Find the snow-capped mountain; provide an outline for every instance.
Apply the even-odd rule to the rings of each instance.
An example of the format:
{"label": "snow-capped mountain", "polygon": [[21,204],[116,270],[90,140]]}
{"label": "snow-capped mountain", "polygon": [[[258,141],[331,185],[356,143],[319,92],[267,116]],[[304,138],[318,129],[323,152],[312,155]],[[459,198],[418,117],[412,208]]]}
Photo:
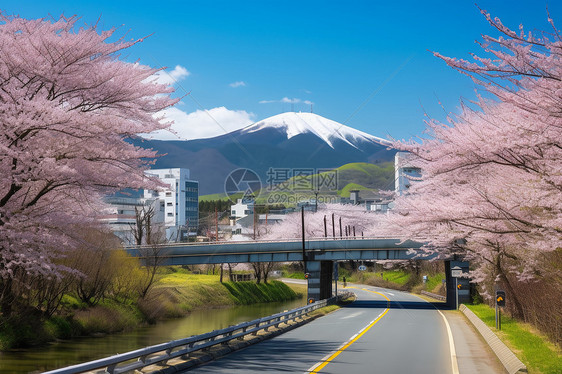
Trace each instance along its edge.
{"label": "snow-capped mountain", "polygon": [[375,163],[393,160],[396,151],[389,148],[389,142],[383,139],[368,134],[312,113],[301,113],[287,112],[260,121],[241,129],[217,137],[184,141],[136,140],[136,144],[146,148],[152,148],[164,155],[157,159],[155,168],[179,167],[190,168],[192,178],[200,181],[200,194],[207,194],[224,192],[224,183],[229,173],[238,168],[246,168],[255,171],[260,177],[264,187],[267,183],[272,170],[324,169],[335,168],[350,162],[370,162]]}
{"label": "snow-capped mountain", "polygon": [[332,148],[334,148],[334,140],[340,140],[356,148],[357,141],[371,141],[383,145],[389,145],[388,141],[363,132],[344,125],[313,113],[299,112],[288,112],[276,115],[255,123],[244,128],[239,132],[242,134],[248,134],[260,131],[266,129],[277,129],[287,134],[287,139],[303,134],[313,134],[320,138]]}

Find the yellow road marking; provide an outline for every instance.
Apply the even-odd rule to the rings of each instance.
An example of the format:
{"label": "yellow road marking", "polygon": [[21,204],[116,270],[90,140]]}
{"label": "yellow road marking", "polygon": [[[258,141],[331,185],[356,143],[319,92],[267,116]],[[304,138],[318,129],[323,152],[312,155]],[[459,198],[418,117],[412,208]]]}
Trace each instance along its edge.
{"label": "yellow road marking", "polygon": [[[327,358],[321,362],[312,367],[307,373],[317,373],[346,349],[350,346],[360,338],[370,329],[389,311],[390,307],[390,299],[385,295],[379,292],[370,290],[363,288],[363,290],[383,296],[387,301],[387,307],[379,316],[341,347]],[[347,287],[350,288],[357,288],[355,287]]]}

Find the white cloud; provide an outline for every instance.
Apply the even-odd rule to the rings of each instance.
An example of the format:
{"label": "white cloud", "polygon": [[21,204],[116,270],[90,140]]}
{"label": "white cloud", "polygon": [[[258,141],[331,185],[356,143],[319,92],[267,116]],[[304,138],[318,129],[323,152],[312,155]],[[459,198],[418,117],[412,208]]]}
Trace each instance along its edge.
{"label": "white cloud", "polygon": [[298,98],[293,98],[283,97],[282,99],[278,100],[263,100],[258,102],[261,104],[280,103],[285,103],[294,104],[303,103],[308,105],[312,105],[314,103],[308,100],[304,100],[304,101]]}
{"label": "white cloud", "polygon": [[300,103],[301,101],[300,99],[296,98],[290,99],[286,97],[284,97],[284,98],[280,100],[280,102],[287,103],[295,104],[296,103]]}
{"label": "white cloud", "polygon": [[177,66],[171,71],[165,70],[158,71],[155,75],[159,84],[173,84],[186,78],[192,74],[184,67],[179,65],[175,65]]}
{"label": "white cloud", "polygon": [[255,114],[241,110],[230,110],[224,107],[218,107],[207,110],[196,110],[195,112],[187,113],[175,107],[164,110],[160,115],[164,115],[166,120],[173,120],[174,124],[171,127],[172,132],[162,130],[142,136],[149,139],[166,140],[186,140],[219,136],[244,127],[254,122]]}
{"label": "white cloud", "polygon": [[242,87],[246,86],[246,83],[243,81],[235,81],[237,82],[230,83],[229,86],[233,88]]}

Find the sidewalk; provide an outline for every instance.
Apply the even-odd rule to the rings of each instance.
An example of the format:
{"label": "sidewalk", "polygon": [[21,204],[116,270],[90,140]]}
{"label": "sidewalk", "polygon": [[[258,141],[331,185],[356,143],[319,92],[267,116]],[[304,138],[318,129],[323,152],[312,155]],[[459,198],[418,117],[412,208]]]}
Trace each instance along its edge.
{"label": "sidewalk", "polygon": [[451,327],[454,341],[460,374],[469,374],[473,373],[484,374],[502,374],[506,372],[504,367],[478,332],[474,328],[461,312],[449,310],[442,311],[445,315]]}

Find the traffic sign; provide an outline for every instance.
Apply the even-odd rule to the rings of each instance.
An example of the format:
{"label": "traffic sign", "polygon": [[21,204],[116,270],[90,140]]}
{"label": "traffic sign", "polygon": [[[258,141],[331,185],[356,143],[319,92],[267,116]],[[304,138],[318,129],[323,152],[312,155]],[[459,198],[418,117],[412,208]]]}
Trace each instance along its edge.
{"label": "traffic sign", "polygon": [[451,276],[457,278],[457,277],[461,277],[463,272],[462,269],[458,266],[454,266],[456,267],[451,268]]}
{"label": "traffic sign", "polygon": [[358,270],[363,271],[367,270],[367,267],[364,265],[360,265],[358,268]]}
{"label": "traffic sign", "polygon": [[499,290],[497,291],[496,292],[496,300],[497,306],[501,306],[501,307],[505,306],[505,302],[506,296],[505,291]]}

